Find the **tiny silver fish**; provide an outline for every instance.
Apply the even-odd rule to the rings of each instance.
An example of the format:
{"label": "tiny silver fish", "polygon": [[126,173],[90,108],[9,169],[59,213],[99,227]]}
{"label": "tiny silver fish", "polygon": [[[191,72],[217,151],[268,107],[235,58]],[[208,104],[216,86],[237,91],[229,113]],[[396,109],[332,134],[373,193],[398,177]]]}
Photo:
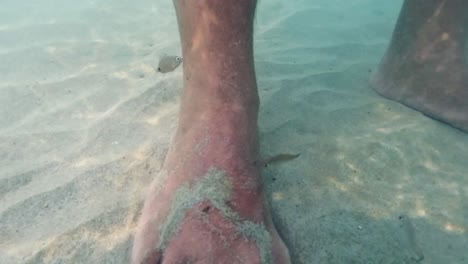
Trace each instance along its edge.
{"label": "tiny silver fish", "polygon": [[160,59],[157,71],[161,73],[166,73],[174,71],[182,62],[182,57],[176,56],[170,55],[172,56],[166,55],[165,55],[160,58]]}
{"label": "tiny silver fish", "polygon": [[261,162],[256,162],[254,163],[259,165],[259,167],[268,167],[270,164],[280,162],[292,160],[300,156],[300,153],[296,154],[295,154],[281,153],[283,154],[278,154],[269,158],[259,161]]}

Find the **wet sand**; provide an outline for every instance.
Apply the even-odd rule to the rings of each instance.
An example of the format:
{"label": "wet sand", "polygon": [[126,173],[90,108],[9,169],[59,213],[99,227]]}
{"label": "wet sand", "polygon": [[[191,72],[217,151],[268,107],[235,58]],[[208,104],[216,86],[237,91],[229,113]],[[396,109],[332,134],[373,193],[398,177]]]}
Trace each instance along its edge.
{"label": "wet sand", "polygon": [[[376,94],[369,86],[368,80],[386,49],[401,3],[364,0],[349,2],[297,0],[294,4],[273,0],[260,2],[256,19],[255,58],[261,105],[259,120],[262,156],[270,157],[280,153],[301,153],[297,159],[269,165],[263,172],[267,195],[272,205],[275,222],[289,247],[294,263],[413,263],[412,249],[408,247],[397,216],[404,214],[411,219],[418,245],[425,257],[423,263],[462,263],[468,261],[465,246],[468,242],[468,135]],[[163,75],[155,71],[160,54],[180,55],[179,35],[171,1],[93,1],[78,3],[66,0],[60,7],[50,0],[40,4],[29,0],[22,3],[6,2],[0,11],[0,209],[0,263],[128,263],[132,237],[148,183],[157,175],[176,126],[182,79],[182,67]]]}

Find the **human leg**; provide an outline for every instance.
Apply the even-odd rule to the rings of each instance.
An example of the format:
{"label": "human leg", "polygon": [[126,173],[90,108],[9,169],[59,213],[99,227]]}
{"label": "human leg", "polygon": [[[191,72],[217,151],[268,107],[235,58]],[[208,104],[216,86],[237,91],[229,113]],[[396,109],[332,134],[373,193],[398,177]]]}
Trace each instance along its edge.
{"label": "human leg", "polygon": [[465,52],[466,27],[468,15],[468,1],[462,0],[405,0],[388,49],[377,71],[371,79],[372,86],[379,94],[415,109],[430,117],[441,121],[468,132],[468,82]]}
{"label": "human leg", "polygon": [[290,263],[288,252],[274,226],[263,195],[259,168],[256,164],[259,158],[257,120],[259,103],[253,61],[252,26],[256,0],[174,0],[179,24],[184,61],[184,85],[179,116],[179,125],[159,177],[151,184],[136,232],[132,256],[132,263]]}

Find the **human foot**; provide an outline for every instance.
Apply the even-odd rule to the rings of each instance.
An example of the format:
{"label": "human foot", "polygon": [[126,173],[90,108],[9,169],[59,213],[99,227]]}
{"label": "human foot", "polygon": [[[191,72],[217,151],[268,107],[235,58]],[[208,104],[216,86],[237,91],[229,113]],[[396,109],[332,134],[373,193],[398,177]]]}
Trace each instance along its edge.
{"label": "human foot", "polygon": [[288,252],[274,226],[264,198],[258,164],[258,137],[257,120],[259,101],[254,69],[253,54],[253,22],[256,0],[204,0],[196,1],[174,0],[179,25],[184,61],[184,89],[182,95],[178,129],[163,166],[162,172],[152,184],[147,196],[135,238],[132,259],[133,263],[231,263],[265,263],[286,264],[290,263]]}
{"label": "human foot", "polygon": [[468,2],[460,0],[449,1],[431,0],[427,1],[417,0],[407,0],[404,4],[388,49],[378,70],[371,79],[371,84],[377,92],[387,98],[394,100],[419,111],[430,117],[441,121],[468,132],[468,81],[465,57],[465,25]]}
{"label": "human foot", "polygon": [[183,132],[179,130],[166,159],[162,172],[152,184],[148,194],[138,227],[133,250],[132,263],[278,263],[290,263],[288,251],[279,236],[274,226],[262,193],[259,169],[255,164],[258,155],[255,144],[249,145],[245,143],[256,139],[256,126],[244,129],[229,125],[235,123],[231,109],[219,109],[214,113],[205,113],[203,118],[193,121],[195,125]]}

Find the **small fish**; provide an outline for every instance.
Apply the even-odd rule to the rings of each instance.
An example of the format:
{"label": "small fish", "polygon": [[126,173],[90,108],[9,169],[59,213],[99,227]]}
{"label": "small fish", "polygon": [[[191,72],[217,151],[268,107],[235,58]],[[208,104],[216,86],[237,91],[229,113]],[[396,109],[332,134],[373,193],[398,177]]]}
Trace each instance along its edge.
{"label": "small fish", "polygon": [[417,262],[419,262],[423,260],[424,259],[424,255],[416,240],[416,231],[409,217],[408,216],[403,214],[398,217],[398,218],[400,222],[400,228],[402,229],[403,233],[404,236],[410,251],[412,254],[412,259]]}
{"label": "small fish", "polygon": [[157,71],[161,73],[166,73],[174,71],[182,62],[182,57],[176,56],[170,55],[172,56],[167,55],[163,55],[160,59]]}
{"label": "small fish", "polygon": [[296,154],[279,154],[271,157],[264,160],[260,161],[259,166],[262,167],[269,167],[267,166],[273,163],[279,162],[292,160],[300,156],[300,153]]}

